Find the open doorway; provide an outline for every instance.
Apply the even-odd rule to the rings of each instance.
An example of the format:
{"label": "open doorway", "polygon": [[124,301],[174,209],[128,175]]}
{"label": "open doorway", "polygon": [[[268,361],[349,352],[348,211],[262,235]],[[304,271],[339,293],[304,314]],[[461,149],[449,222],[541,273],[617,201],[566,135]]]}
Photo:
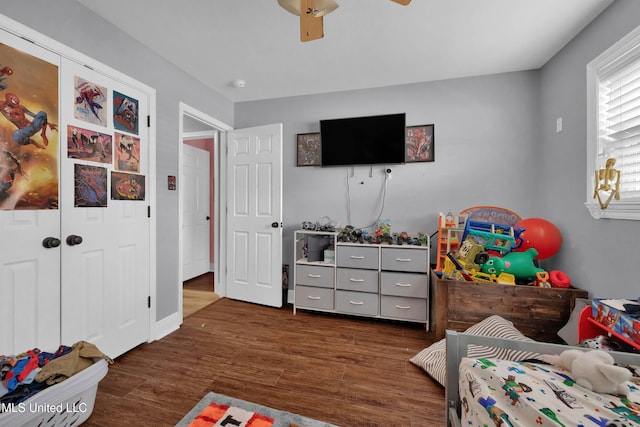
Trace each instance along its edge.
{"label": "open doorway", "polygon": [[183,282],[183,301],[182,305],[183,311],[183,318],[187,317],[221,298],[215,291],[214,286],[214,272],[209,272],[187,280]]}
{"label": "open doorway", "polygon": [[230,127],[180,102],[180,124],[179,171],[176,187],[179,192],[179,276],[181,280],[179,287],[180,310],[183,318],[225,295],[225,288],[219,284],[215,272],[220,256],[218,248],[221,225],[218,203],[220,196],[220,143],[224,138],[225,133]]}

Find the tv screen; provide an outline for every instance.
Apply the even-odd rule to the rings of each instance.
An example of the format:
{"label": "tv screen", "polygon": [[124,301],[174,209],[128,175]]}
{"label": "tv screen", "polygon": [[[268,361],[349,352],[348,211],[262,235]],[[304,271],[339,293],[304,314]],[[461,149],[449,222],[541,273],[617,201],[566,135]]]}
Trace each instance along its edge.
{"label": "tv screen", "polygon": [[320,121],[321,150],[322,166],[372,165],[377,164],[397,164],[405,162],[405,113],[324,120]]}

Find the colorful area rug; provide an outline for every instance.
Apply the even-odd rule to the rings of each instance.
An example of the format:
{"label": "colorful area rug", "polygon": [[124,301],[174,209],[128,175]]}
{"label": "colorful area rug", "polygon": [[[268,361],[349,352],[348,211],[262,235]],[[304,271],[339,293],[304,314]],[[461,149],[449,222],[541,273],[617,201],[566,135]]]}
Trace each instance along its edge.
{"label": "colorful area rug", "polygon": [[314,420],[298,415],[215,393],[210,392],[175,426],[180,427],[212,427],[223,426],[246,427],[338,427],[332,424]]}

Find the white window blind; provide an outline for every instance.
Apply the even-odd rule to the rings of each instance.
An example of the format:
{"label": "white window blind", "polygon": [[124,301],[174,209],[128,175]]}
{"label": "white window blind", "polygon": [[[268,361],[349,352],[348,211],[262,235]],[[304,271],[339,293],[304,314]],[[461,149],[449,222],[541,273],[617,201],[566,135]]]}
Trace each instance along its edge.
{"label": "white window blind", "polygon": [[616,158],[615,168],[621,171],[620,188],[620,200],[627,200],[640,199],[640,56],[632,63],[624,66],[617,72],[601,81],[601,93],[600,112],[601,134],[599,140],[598,157],[602,164],[610,157]]}
{"label": "white window blind", "polygon": [[[635,219],[640,220],[640,26],[587,65],[588,112],[587,171],[587,200],[585,204],[594,218]],[[617,161],[613,167],[620,171],[619,199],[613,199],[607,208],[603,209],[593,197],[597,185],[594,174],[599,169],[604,167],[608,158],[613,158]]]}

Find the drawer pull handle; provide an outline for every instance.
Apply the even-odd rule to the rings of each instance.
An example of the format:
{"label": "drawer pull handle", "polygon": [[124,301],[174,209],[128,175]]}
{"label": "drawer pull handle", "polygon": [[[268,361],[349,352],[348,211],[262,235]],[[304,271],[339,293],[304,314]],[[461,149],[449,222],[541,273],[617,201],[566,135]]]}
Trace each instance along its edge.
{"label": "drawer pull handle", "polygon": [[366,257],[362,256],[357,256],[353,255],[349,257],[352,259],[363,259]]}
{"label": "drawer pull handle", "polygon": [[308,299],[313,300],[319,300],[322,298],[318,296],[314,296],[310,295],[309,294]]}
{"label": "drawer pull handle", "polygon": [[411,284],[406,284],[400,283],[396,283],[396,286],[401,287],[410,287],[413,285]]}
{"label": "drawer pull handle", "polygon": [[313,274],[308,274],[308,277],[311,278],[320,278],[323,276],[319,275]]}
{"label": "drawer pull handle", "polygon": [[398,309],[407,310],[411,308],[410,306],[404,306],[396,305],[397,310]]}
{"label": "drawer pull handle", "polygon": [[350,301],[350,304],[355,305],[364,305],[364,302],[362,301]]}
{"label": "drawer pull handle", "polygon": [[362,279],[350,278],[350,281],[353,282],[364,282],[364,279]]}
{"label": "drawer pull handle", "polygon": [[408,258],[396,258],[396,261],[401,262],[411,262],[411,259],[410,258],[406,259]]}

